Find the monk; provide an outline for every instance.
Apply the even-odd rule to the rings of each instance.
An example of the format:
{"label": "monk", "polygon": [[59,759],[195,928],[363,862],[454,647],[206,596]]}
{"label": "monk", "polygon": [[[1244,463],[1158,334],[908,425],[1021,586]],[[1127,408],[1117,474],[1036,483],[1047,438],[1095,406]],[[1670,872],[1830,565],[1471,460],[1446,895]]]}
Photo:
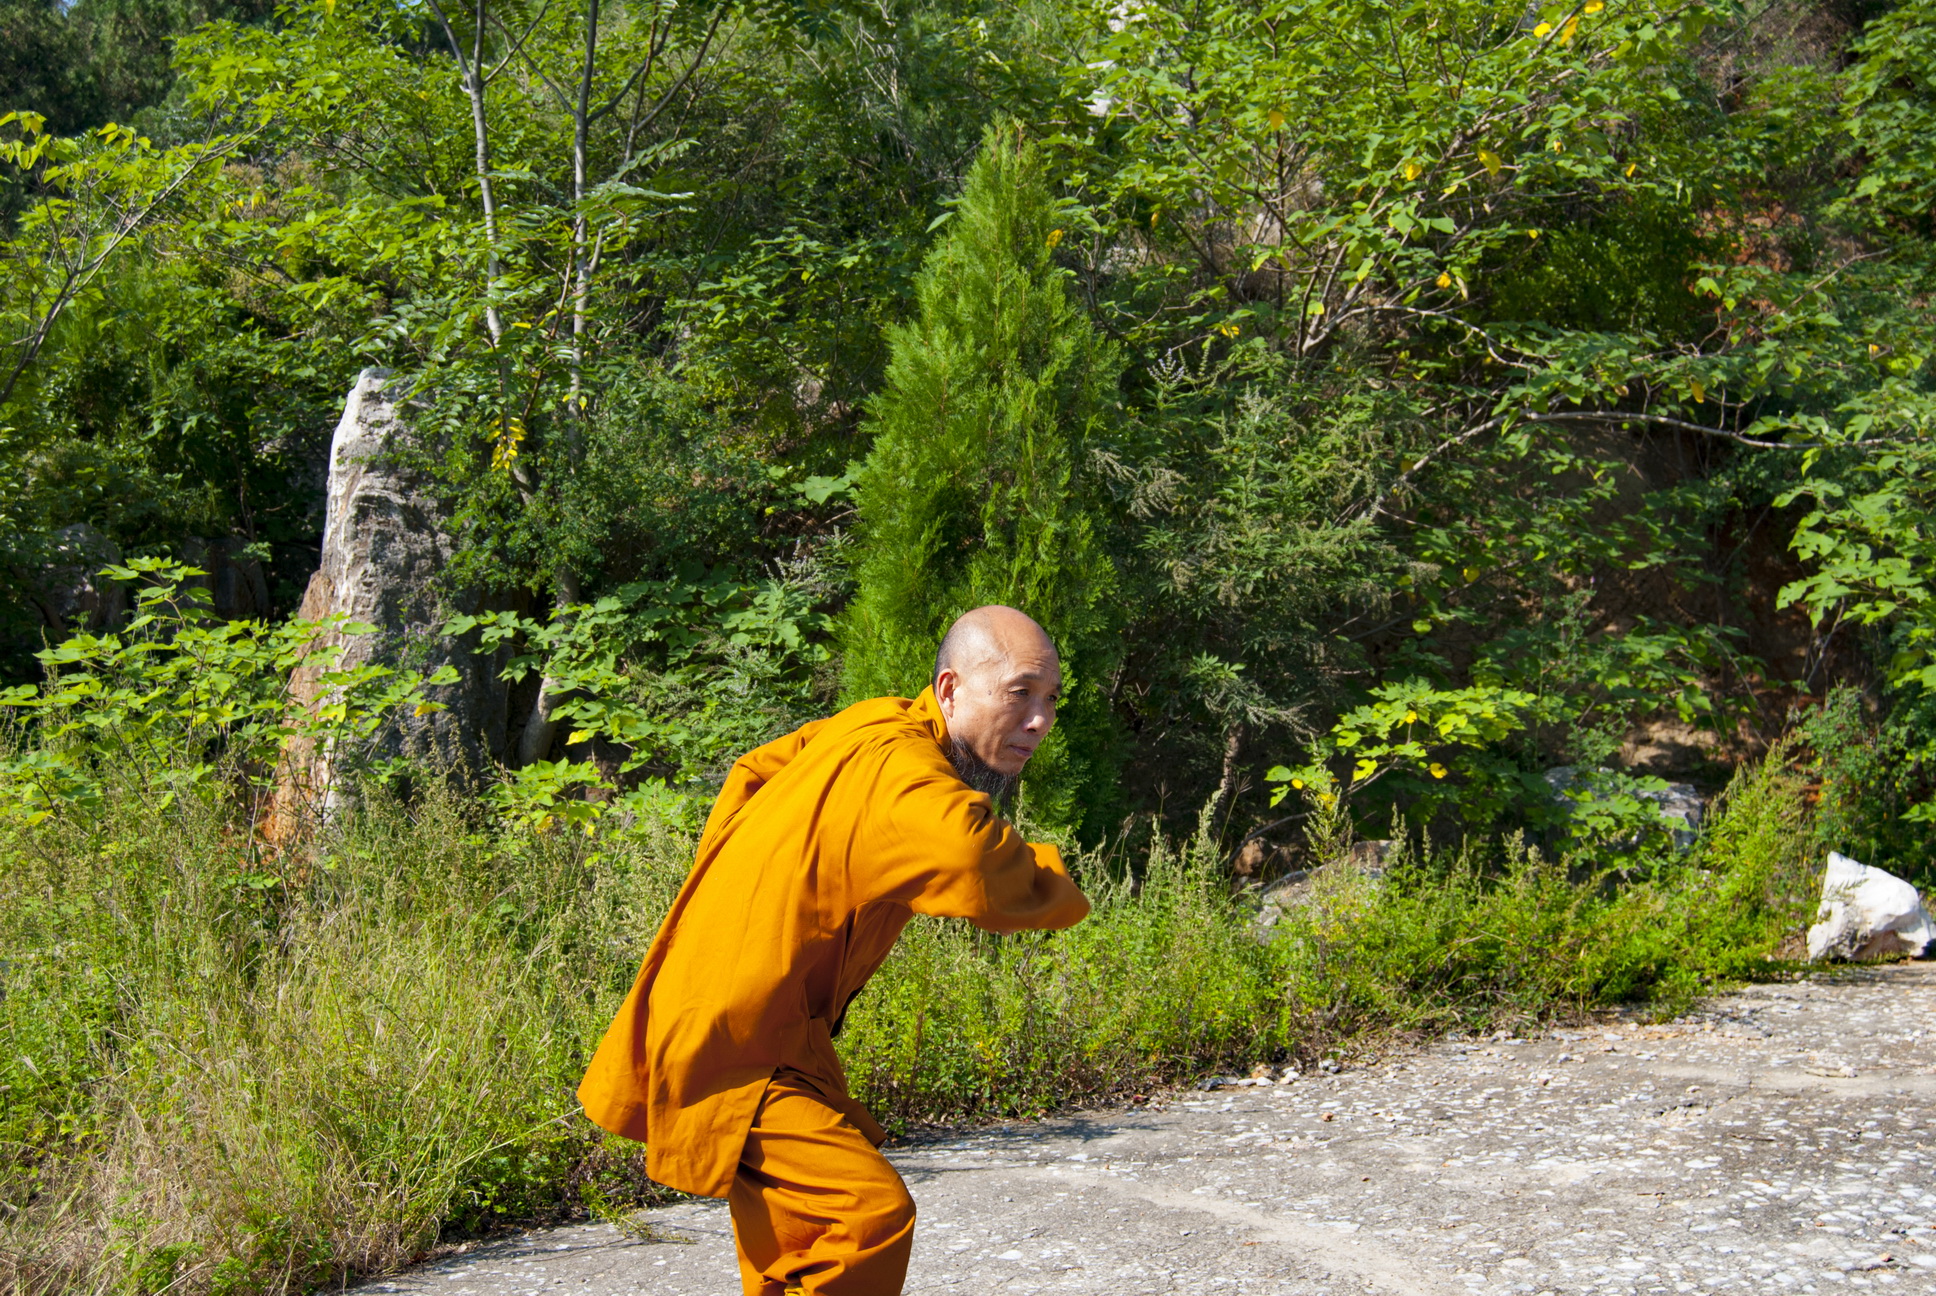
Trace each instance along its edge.
{"label": "monk", "polygon": [[1057,650],[1041,627],[1016,609],[989,605],[963,615],[939,646],[932,686],[917,697],[866,700],[757,749],[737,760],[707,821],[693,866],[578,1091],[588,1117],[611,1132],[647,1143],[649,1175],[678,1190],[728,1199],[746,1296],[894,1296],[903,1289],[916,1212],[902,1180],[878,1150],[886,1134],[849,1094],[833,1041],[847,1007],[881,964],[912,914],[964,918],[992,932],[1066,928],[1090,908],[1052,846],[1024,842],[996,808],[1054,723],[1061,679]]}

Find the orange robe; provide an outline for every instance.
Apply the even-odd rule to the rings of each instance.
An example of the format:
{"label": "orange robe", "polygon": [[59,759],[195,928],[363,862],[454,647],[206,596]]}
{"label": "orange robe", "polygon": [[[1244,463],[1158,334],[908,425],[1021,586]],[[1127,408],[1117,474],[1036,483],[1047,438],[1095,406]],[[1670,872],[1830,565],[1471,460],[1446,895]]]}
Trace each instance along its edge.
{"label": "orange robe", "polygon": [[883,698],[862,702],[748,753],[736,763],[707,822],[693,869],[665,919],[626,1001],[600,1045],[578,1092],[588,1117],[611,1132],[648,1144],[648,1171],[655,1180],[681,1191],[727,1197],[769,1081],[782,1070],[797,1073],[878,1144],[880,1128],[848,1094],[831,1036],[848,1003],[879,967],[913,913],[964,918],[992,932],[1064,928],[1084,918],[1089,908],[1053,846],[1025,843],[989,799],[961,782],[944,753],[945,723],[930,689],[918,699]]}

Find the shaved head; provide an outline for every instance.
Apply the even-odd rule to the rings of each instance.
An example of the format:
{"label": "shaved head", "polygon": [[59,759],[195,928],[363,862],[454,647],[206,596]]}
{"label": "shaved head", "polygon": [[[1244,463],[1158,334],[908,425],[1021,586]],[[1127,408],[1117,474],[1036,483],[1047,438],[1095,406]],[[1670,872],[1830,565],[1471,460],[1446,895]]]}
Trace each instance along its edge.
{"label": "shaved head", "polygon": [[937,652],[933,691],[947,724],[949,756],[959,774],[971,787],[998,797],[1008,791],[1053,725],[1063,680],[1056,647],[1041,625],[1012,607],[990,604],[965,613],[950,627]]}
{"label": "shaved head", "polygon": [[1043,628],[1030,617],[1016,609],[1002,605],[985,605],[965,613],[956,620],[944,636],[937,651],[934,674],[936,680],[947,670],[961,671],[982,665],[1001,656],[1019,641],[1044,649],[1053,657],[1056,653],[1055,645]]}

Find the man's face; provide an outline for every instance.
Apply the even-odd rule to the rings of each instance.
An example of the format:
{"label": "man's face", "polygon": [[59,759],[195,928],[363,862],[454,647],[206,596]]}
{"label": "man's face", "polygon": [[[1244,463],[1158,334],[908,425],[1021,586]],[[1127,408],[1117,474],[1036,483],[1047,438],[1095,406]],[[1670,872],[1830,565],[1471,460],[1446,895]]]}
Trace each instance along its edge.
{"label": "man's face", "polygon": [[965,747],[984,764],[1008,777],[1018,776],[1054,724],[1062,677],[1055,650],[1044,638],[1018,635],[1019,642],[991,643],[971,661],[939,673],[934,688],[952,742]]}

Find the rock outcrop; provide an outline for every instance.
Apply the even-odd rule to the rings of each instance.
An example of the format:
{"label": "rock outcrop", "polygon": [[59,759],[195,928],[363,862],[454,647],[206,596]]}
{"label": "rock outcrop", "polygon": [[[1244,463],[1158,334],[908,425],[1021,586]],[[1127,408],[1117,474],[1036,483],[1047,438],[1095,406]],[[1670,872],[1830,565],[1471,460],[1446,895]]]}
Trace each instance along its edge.
{"label": "rock outcrop", "polygon": [[1936,938],[1936,925],[1913,885],[1893,875],[1831,851],[1824,874],[1822,897],[1815,925],[1806,933],[1810,960],[1837,959],[1866,959],[1901,953],[1920,958]]}
{"label": "rock outcrop", "polygon": [[54,532],[52,553],[38,574],[31,597],[45,630],[55,637],[78,632],[96,632],[116,624],[125,616],[128,607],[126,587],[99,574],[105,567],[122,563],[122,552],[106,535],[88,523],[73,523]]}
{"label": "rock outcrop", "polygon": [[[332,661],[315,660],[294,672],[290,688],[295,704],[312,708],[327,695],[322,674],[369,663],[430,675],[447,665],[457,673],[458,682],[428,691],[444,710],[395,716],[378,736],[369,755],[410,757],[432,771],[462,777],[473,776],[504,751],[508,707],[500,655],[475,653],[471,637],[448,638],[439,629],[452,615],[477,611],[481,601],[474,593],[449,591],[440,579],[454,552],[447,519],[428,478],[400,455],[405,430],[381,370],[365,370],[351,391],[331,445],[321,564],[310,580],[298,616],[313,622],[336,614],[377,628],[370,634],[325,633],[318,643],[339,650]],[[277,840],[287,840],[340,802],[346,753],[299,738],[285,754],[269,831]]]}

